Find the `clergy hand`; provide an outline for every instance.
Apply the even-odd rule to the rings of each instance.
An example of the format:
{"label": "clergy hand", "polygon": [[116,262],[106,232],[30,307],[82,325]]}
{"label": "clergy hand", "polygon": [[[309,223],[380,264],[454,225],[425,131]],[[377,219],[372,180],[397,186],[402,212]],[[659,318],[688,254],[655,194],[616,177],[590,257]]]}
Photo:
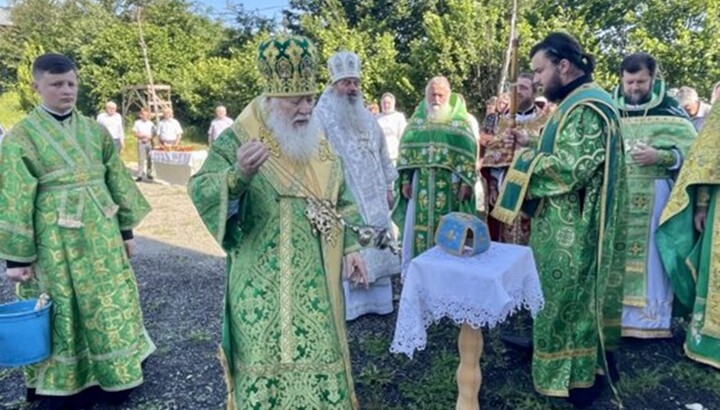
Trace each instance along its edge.
{"label": "clergy hand", "polygon": [[345,256],[344,263],[344,275],[350,282],[354,286],[362,285],[366,290],[369,286],[366,268],[362,257],[359,253],[355,252]]}
{"label": "clergy hand", "polygon": [[254,176],[260,167],[269,157],[269,152],[266,145],[256,140],[253,140],[244,144],[236,152],[238,170],[248,179]]}
{"label": "clergy hand", "polygon": [[403,183],[401,188],[402,196],[408,200],[410,200],[412,195],[412,189],[410,184],[408,183]]}
{"label": "clergy hand", "polygon": [[631,157],[635,163],[641,166],[647,166],[655,164],[658,160],[658,151],[652,147],[642,143],[638,143],[631,151]]}
{"label": "clergy hand", "polygon": [[394,196],[393,191],[392,189],[388,189],[387,192],[387,200],[389,208],[393,209],[392,208],[394,204]]}
{"label": "clergy hand", "polygon": [[494,140],[495,136],[494,135],[489,133],[481,132],[478,141],[480,145],[485,146],[487,145]]}
{"label": "clergy hand", "polygon": [[465,201],[470,199],[472,195],[472,189],[469,185],[463,184],[461,184],[458,194],[458,199],[461,201]]}
{"label": "clergy hand", "polygon": [[124,240],[124,245],[126,254],[128,258],[128,259],[135,255],[135,244],[134,239],[130,239],[125,241]]}
{"label": "clergy hand", "polygon": [[489,204],[494,206],[497,200],[499,194],[497,181],[493,178],[488,184],[488,200]]}
{"label": "clergy hand", "polygon": [[32,267],[28,266],[26,267],[10,268],[6,270],[6,275],[10,281],[15,282],[26,282],[30,280],[33,276],[33,272]]}
{"label": "clergy hand", "polygon": [[697,207],[694,217],[694,225],[696,230],[700,232],[704,230],[707,217],[707,211],[708,211],[707,207]]}
{"label": "clergy hand", "polygon": [[503,139],[504,145],[509,148],[516,144],[520,146],[526,146],[529,140],[527,133],[523,131],[519,131],[515,129],[509,129],[504,132]]}

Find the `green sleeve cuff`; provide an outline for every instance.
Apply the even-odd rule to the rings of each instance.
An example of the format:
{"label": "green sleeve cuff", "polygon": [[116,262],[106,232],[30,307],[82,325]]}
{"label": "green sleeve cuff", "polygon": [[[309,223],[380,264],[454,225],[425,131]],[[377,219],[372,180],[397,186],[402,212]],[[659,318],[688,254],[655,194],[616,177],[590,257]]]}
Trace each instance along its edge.
{"label": "green sleeve cuff", "polygon": [[672,150],[659,150],[658,159],[657,164],[665,168],[673,167],[677,163],[677,159],[675,155]]}
{"label": "green sleeve cuff", "polygon": [[239,197],[246,191],[251,179],[243,175],[237,168],[238,167],[233,167],[227,174],[227,183],[229,195],[232,197]]}
{"label": "green sleeve cuff", "polygon": [[710,194],[709,187],[707,186],[702,186],[698,188],[696,199],[696,206],[701,207],[708,207],[710,200]]}

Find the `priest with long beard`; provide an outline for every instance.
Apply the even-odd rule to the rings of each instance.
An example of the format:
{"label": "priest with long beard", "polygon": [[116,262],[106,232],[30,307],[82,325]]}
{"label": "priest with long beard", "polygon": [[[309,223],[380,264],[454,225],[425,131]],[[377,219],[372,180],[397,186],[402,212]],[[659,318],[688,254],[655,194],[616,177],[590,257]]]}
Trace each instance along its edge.
{"label": "priest with long beard", "polygon": [[449,81],[444,77],[434,77],[427,84],[423,101],[417,107],[401,139],[397,168],[400,174],[400,200],[392,215],[398,225],[403,226],[402,251],[402,271],[404,275],[411,259],[435,245],[434,234],[442,216],[451,212],[475,213],[476,205],[472,190],[476,180],[475,166],[477,145],[462,95],[451,92]]}
{"label": "priest with long beard", "polygon": [[[348,52],[337,52],[328,61],[332,84],[323,92],[315,109],[333,150],[343,161],[346,181],[359,208],[365,224],[391,230],[390,210],[393,202],[393,184],[397,177],[397,172],[390,157],[382,130],[365,106],[360,88],[361,64],[358,55]],[[352,320],[366,314],[390,314],[393,310],[391,276],[400,273],[400,258],[387,249],[368,248],[360,252],[367,270],[369,286],[365,288],[352,287],[347,279],[343,281],[346,307],[346,320]]]}
{"label": "priest with long beard", "polygon": [[223,132],[210,148],[210,153],[201,170],[188,183],[189,194],[208,230],[227,253],[227,286],[225,294],[223,336],[220,356],[228,389],[228,409],[280,408],[357,409],[346,336],[341,283],[341,265],[352,282],[366,285],[366,276],[356,237],[343,227],[337,216],[352,224],[361,223],[361,217],[344,182],[342,163],[332,152],[312,114],[315,93],[316,49],[305,37],[281,35],[263,42],[259,49],[259,68],[266,82],[265,92],[246,107],[231,127]]}

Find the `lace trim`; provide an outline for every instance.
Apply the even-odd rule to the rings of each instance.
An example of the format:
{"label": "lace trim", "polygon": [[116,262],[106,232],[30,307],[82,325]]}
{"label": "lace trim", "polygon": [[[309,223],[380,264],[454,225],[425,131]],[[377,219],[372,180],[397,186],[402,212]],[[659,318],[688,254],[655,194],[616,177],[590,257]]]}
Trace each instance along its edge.
{"label": "lace trim", "polygon": [[465,323],[476,329],[487,326],[492,328],[523,308],[529,310],[533,317],[544,307],[544,300],[542,292],[536,281],[527,278],[522,289],[508,292],[512,300],[501,309],[496,311],[490,311],[477,305],[477,299],[470,298],[444,297],[434,296],[424,291],[418,292],[419,297],[412,300],[407,298],[402,300],[401,304],[408,304],[403,307],[415,312],[422,312],[421,317],[410,320],[398,321],[394,339],[390,349],[391,353],[403,353],[412,359],[414,352],[425,349],[427,344],[427,336],[426,329],[432,324],[437,324],[442,318],[450,318],[457,326]]}

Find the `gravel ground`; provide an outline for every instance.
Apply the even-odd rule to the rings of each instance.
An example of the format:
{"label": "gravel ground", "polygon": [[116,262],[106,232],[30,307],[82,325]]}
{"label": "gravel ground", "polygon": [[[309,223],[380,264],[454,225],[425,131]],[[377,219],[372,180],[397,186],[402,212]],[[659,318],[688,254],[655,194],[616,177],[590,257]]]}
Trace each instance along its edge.
{"label": "gravel ground", "polygon": [[[183,188],[154,184],[139,184],[154,210],[136,232],[138,248],[132,263],[137,275],[146,326],[158,349],[145,365],[145,381],[124,405],[113,407],[103,404],[93,405],[91,409],[165,410],[174,409],[222,409],[225,397],[225,389],[220,367],[215,357],[220,337],[221,303],[224,285],[224,261],[222,252],[203,227]],[[457,326],[445,321],[429,329],[427,350],[416,353],[414,361],[388,352],[396,318],[393,314],[385,317],[370,315],[350,323],[348,327],[356,386],[363,409],[380,410],[418,409],[437,410],[454,408],[456,390],[454,377],[457,364]],[[702,403],[698,409],[720,409],[720,373],[690,361],[682,355],[683,323],[676,324],[675,339],[661,341],[627,341],[618,353],[623,377],[619,387],[627,409],[678,410],[689,404]],[[531,323],[528,315],[521,315],[486,334],[481,399],[483,409],[570,409],[563,401],[543,398],[532,391],[529,355],[506,349],[498,337],[502,331],[510,331],[528,334]],[[0,409],[22,410],[36,408],[24,403],[24,390],[20,371],[0,369]],[[13,299],[11,285],[0,279],[0,302]],[[615,409],[607,392],[592,408],[598,410]]]}

